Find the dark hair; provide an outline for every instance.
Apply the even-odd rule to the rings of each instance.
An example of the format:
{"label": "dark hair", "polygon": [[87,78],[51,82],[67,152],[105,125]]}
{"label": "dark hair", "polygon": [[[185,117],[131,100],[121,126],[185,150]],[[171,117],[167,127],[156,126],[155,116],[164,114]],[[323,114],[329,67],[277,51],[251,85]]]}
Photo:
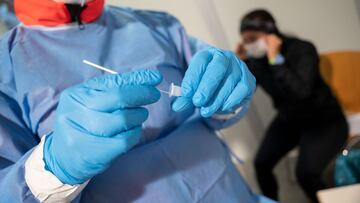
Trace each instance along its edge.
{"label": "dark hair", "polygon": [[277,27],[276,22],[273,16],[267,11],[263,9],[259,9],[252,11],[247,14],[242,18],[240,28],[240,32],[249,31],[260,31],[268,33],[280,35],[280,33]]}

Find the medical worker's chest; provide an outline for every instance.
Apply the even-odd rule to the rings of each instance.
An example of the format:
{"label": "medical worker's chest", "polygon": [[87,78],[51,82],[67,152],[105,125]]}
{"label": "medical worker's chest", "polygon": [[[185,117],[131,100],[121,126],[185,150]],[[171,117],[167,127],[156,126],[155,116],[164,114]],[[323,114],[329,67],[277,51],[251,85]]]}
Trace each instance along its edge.
{"label": "medical worker's chest", "polygon": [[[162,35],[139,23],[131,23],[122,28],[93,24],[86,26],[84,31],[77,28],[47,31],[41,30],[22,30],[24,39],[12,50],[12,57],[16,59],[13,66],[18,96],[24,106],[21,107],[26,110],[29,122],[35,132],[41,134],[51,130],[54,115],[48,111],[54,111],[60,94],[65,89],[94,77],[101,76],[105,73],[82,63],[83,58],[93,62],[112,69],[120,73],[142,69],[157,69],[163,74],[164,80],[157,88],[166,89],[173,83],[180,85],[186,66],[182,53],[179,53],[174,44]],[[149,118],[144,125],[144,142],[148,141],[167,134],[180,123],[189,116],[190,112],[181,114],[171,111],[171,98],[163,94],[160,101],[147,107],[150,112]]]}

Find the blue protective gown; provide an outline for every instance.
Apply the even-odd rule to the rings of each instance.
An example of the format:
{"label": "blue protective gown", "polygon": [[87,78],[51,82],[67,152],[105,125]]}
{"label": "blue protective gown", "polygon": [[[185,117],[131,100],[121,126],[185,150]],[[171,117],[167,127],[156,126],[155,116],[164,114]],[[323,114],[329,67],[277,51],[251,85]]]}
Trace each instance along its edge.
{"label": "blue protective gown", "polygon": [[[82,60],[87,59],[98,64],[113,68],[120,73],[140,69],[157,69],[161,71],[165,80],[159,85],[159,89],[167,89],[172,82],[179,86],[192,55],[200,48],[201,43],[189,39],[180,23],[173,17],[165,13],[106,7],[101,17],[81,30],[75,25],[52,28],[18,26],[6,34],[0,42],[0,190],[0,202],[37,202],[27,186],[24,177],[24,163],[34,147],[39,143],[41,137],[52,131],[55,112],[60,94],[64,89],[105,73],[83,64]],[[74,202],[225,202],[236,202],[251,203],[260,202],[262,198],[252,193],[248,186],[232,164],[227,151],[215,135],[214,130],[229,126],[241,118],[241,114],[226,122],[202,118],[193,110],[177,114],[171,110],[171,99],[164,94],[158,103],[146,107],[149,111],[149,119],[144,123],[141,143],[128,153],[118,158],[108,170],[92,179],[88,185]]]}

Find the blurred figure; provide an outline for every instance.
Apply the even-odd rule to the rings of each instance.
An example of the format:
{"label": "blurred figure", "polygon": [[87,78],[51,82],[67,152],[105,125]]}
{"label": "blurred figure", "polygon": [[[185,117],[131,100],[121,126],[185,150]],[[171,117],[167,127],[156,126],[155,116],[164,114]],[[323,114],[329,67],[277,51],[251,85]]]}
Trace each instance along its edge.
{"label": "blurred figure", "polygon": [[257,178],[261,189],[266,196],[278,200],[278,188],[276,180],[272,172],[279,160],[298,145],[300,149],[296,169],[296,175],[300,185],[313,202],[317,202],[316,191],[325,187],[321,179],[322,172],[332,158],[340,151],[346,140],[348,133],[348,126],[340,106],[328,87],[321,78],[319,70],[319,59],[317,51],[312,43],[292,37],[287,36],[280,32],[272,15],[264,10],[256,10],[245,15],[241,22],[240,34],[244,42],[238,45],[237,54],[241,59],[245,60],[251,71],[257,77],[257,83],[269,94],[278,113],[268,129],[256,156],[255,163]]}

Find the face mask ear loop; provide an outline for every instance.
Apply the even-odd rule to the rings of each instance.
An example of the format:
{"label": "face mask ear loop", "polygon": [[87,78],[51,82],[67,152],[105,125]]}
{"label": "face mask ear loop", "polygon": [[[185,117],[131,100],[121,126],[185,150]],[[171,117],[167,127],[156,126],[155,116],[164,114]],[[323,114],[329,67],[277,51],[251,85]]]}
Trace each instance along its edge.
{"label": "face mask ear loop", "polygon": [[[81,19],[78,19],[79,29],[81,30],[85,29],[85,27],[82,22]],[[81,6],[83,9],[85,5],[85,1],[87,0],[81,0]]]}

